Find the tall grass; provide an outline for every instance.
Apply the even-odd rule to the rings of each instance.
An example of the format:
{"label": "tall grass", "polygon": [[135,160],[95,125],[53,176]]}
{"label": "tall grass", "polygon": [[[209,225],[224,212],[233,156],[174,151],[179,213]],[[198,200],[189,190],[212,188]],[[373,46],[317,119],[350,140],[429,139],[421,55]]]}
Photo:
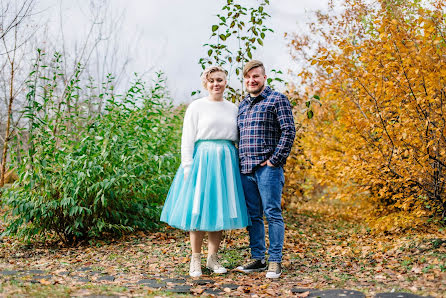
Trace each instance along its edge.
{"label": "tall grass", "polygon": [[137,229],[151,229],[157,227],[160,206],[167,194],[171,180],[180,161],[179,152],[179,138],[181,122],[181,110],[176,111],[170,103],[162,74],[158,74],[150,88],[138,78],[123,95],[114,95],[112,76],[108,76],[103,92],[94,95],[89,79],[82,79],[82,68],[79,64],[69,80],[64,74],[60,74],[61,56],[56,53],[47,66],[43,62],[43,55],[40,51],[28,81],[27,107],[25,112],[29,126],[22,131],[20,140],[27,139],[27,144],[16,144],[13,156],[18,166],[19,180],[3,194],[4,203],[9,211],[6,216],[7,226],[4,235],[16,235],[25,239],[56,236],[68,244],[80,239],[100,236],[106,233],[120,233]]}

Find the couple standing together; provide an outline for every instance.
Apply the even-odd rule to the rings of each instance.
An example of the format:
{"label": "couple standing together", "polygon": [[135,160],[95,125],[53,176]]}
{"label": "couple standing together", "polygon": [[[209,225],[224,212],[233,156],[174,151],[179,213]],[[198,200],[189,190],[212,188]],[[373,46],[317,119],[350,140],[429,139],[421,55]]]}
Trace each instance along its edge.
{"label": "couple standing together", "polygon": [[[161,214],[161,220],[176,228],[189,231],[192,253],[189,272],[192,277],[201,276],[201,249],[205,233],[208,232],[208,254],[206,267],[215,273],[226,273],[227,269],[219,263],[217,255],[222,237],[222,231],[247,227],[250,239],[251,261],[236,269],[245,273],[267,270],[266,278],[279,278],[282,272],[281,264],[284,235],[284,224],[281,207],[281,197],[284,180],[283,166],[290,152],[295,136],[295,129],[291,106],[286,96],[266,86],[266,75],[263,63],[254,59],[245,65],[243,72],[245,86],[248,94],[238,106],[222,98],[227,82],[227,72],[219,66],[211,66],[202,73],[202,84],[210,95],[196,100],[187,107],[184,119],[181,146],[181,163],[170,189]],[[268,222],[269,236],[268,265],[265,259],[266,246],[265,241],[264,214]],[[233,145],[238,142],[238,149]]]}

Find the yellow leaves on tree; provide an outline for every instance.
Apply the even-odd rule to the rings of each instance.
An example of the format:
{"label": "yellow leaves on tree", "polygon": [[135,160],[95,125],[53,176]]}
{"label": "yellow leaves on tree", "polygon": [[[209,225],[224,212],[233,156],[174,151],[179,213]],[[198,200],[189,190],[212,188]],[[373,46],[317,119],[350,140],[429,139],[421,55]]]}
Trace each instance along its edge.
{"label": "yellow leaves on tree", "polygon": [[389,225],[399,225],[430,216],[444,219],[446,215],[445,173],[446,169],[446,41],[445,0],[438,1],[428,7],[424,7],[417,1],[392,1],[376,0],[370,6],[370,1],[345,1],[345,11],[341,14],[318,14],[318,20],[309,26],[315,36],[294,36],[290,43],[295,58],[305,60],[308,66],[299,74],[306,91],[293,93],[296,100],[308,98],[311,93],[319,94],[323,106],[315,111],[315,118],[305,122],[305,132],[299,141],[305,157],[311,162],[311,167],[305,172],[320,184],[331,187],[351,198],[367,196],[375,205],[380,216],[390,216]]}

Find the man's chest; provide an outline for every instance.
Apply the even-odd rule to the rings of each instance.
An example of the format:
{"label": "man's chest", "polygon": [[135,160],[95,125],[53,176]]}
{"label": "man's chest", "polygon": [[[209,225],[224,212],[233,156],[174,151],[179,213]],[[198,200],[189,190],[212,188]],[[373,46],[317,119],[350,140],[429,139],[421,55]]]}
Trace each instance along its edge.
{"label": "man's chest", "polygon": [[265,99],[263,101],[257,102],[252,103],[246,102],[239,107],[239,111],[237,119],[238,124],[240,128],[248,126],[255,126],[268,124],[272,124],[276,119],[276,110],[273,102],[269,100]]}

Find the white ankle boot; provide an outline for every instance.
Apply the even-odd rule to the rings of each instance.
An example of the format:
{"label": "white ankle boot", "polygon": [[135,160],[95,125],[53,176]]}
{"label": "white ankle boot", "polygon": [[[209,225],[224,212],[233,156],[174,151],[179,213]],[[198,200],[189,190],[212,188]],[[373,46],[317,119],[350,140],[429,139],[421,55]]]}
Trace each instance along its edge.
{"label": "white ankle boot", "polygon": [[227,272],[227,269],[220,264],[218,260],[217,254],[211,254],[213,255],[208,255],[206,267],[215,273],[222,274]]}
{"label": "white ankle boot", "polygon": [[202,275],[201,266],[201,254],[199,253],[192,253],[190,265],[190,269],[189,274],[191,277],[198,277]]}

